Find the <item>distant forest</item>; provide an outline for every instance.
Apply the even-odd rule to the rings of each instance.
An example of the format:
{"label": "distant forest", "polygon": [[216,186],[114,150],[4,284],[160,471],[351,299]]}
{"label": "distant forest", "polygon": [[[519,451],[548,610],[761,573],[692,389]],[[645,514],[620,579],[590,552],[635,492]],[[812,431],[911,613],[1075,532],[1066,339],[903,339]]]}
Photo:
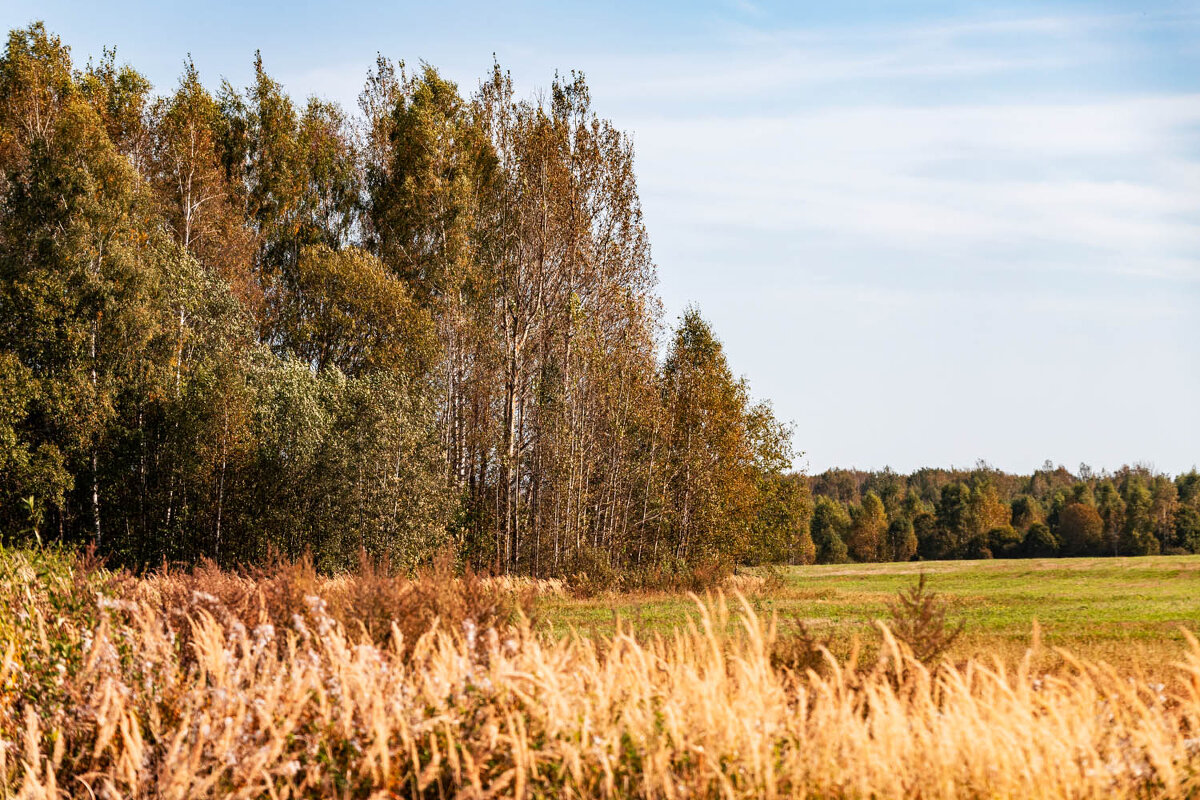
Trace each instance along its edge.
{"label": "distant forest", "polygon": [[1173,479],[1146,467],[1124,467],[1112,474],[1081,465],[1076,475],[1049,462],[1029,476],[1007,474],[982,464],[971,470],[922,469],[905,476],[889,470],[868,472],[835,468],[807,480],[814,498],[809,529],[815,560],[826,563],[926,559],[1177,554],[1200,553],[1200,474],[1194,469]]}
{"label": "distant forest", "polygon": [[309,554],[323,570],[350,566],[362,552],[408,569],[447,549],[466,565],[508,573],[657,575],[728,569],[732,564],[1198,550],[1196,473],[1173,480],[1136,469],[1101,477],[1050,470],[1023,479],[995,472],[829,473],[812,478],[792,473],[792,434],[731,370],[716,334],[695,308],[665,327],[628,138],[594,111],[583,75],[557,76],[545,95],[521,100],[499,64],[467,95],[426,64],[413,69],[379,56],[353,112],[318,98],[293,100],[256,55],[251,85],[208,88],[189,59],[176,85],[160,92],[110,49],[81,65],[41,23],[10,32],[0,66],[0,533],[5,543],[91,544],[115,562],[135,566],[209,558],[228,565]]}

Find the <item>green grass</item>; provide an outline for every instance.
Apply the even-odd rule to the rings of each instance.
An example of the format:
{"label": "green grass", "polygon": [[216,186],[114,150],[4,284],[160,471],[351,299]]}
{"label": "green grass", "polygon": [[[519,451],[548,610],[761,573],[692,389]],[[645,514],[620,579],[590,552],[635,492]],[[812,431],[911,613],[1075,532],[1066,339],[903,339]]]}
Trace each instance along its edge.
{"label": "green grass", "polygon": [[[1195,633],[1200,625],[1200,556],[927,562],[922,563],[829,565],[782,568],[773,586],[748,598],[757,611],[777,614],[783,629],[801,619],[815,632],[848,642],[854,635],[871,638],[873,620],[888,618],[886,603],[926,572],[930,588],[942,595],[950,606],[949,617],[966,622],[965,632],[956,650],[961,655],[984,652],[1016,655],[1029,645],[1034,619],[1039,623],[1044,644],[1115,662],[1171,657],[1183,639],[1181,625]],[[684,595],[618,595],[584,599],[557,599],[544,602],[541,616],[555,632],[573,628],[585,633],[610,634],[618,617],[639,633],[667,632],[695,613],[695,603]]]}

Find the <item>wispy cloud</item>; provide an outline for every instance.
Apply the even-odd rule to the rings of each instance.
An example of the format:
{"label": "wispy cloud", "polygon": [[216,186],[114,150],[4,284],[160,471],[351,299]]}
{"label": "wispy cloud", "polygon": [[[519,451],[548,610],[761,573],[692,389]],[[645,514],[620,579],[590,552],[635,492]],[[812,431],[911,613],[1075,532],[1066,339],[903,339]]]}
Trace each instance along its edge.
{"label": "wispy cloud", "polygon": [[961,255],[973,245],[986,260],[988,248],[1015,240],[1059,246],[1060,267],[1200,279],[1200,162],[1193,157],[1200,120],[1200,95],[1131,98],[1098,104],[816,108],[771,118],[701,118],[671,121],[652,119],[633,123],[649,202],[660,224],[723,224],[794,232],[799,236],[815,232],[872,240],[874,244]]}
{"label": "wispy cloud", "polygon": [[[972,19],[887,27],[772,30],[733,22],[716,52],[602,61],[591,70],[597,96],[625,110],[617,115],[637,144],[642,185],[658,243],[687,239],[680,252],[720,251],[710,240],[731,228],[839,240],[844,258],[855,259],[855,251],[908,250],[960,273],[1004,266],[1197,281],[1200,275],[1200,93],[1129,88],[1116,91],[1079,73],[1127,56],[1124,35],[1132,28],[1162,25],[1133,14]],[[958,91],[965,75],[972,92]]]}

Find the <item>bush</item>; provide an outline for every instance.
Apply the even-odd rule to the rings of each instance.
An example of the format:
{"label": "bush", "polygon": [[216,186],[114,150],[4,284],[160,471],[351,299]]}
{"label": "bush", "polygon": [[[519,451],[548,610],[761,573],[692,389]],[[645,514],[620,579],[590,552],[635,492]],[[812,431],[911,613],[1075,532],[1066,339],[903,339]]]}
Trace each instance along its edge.
{"label": "bush", "polygon": [[55,546],[29,550],[0,547],[0,656],[6,660],[0,667],[0,730],[13,730],[26,722],[19,717],[21,707],[36,708],[44,726],[61,730],[70,743],[88,721],[78,718],[77,709],[85,689],[72,680],[82,670],[92,654],[91,647],[97,629],[107,628],[116,645],[111,657],[127,668],[133,664],[136,647],[125,634],[119,618],[124,602],[120,598],[132,580],[128,574],[106,570],[92,548],[80,552]]}
{"label": "bush", "polygon": [[[627,571],[624,575],[616,575],[612,589],[619,588],[625,591],[665,592],[673,593],[692,592],[699,594],[716,589],[735,572],[730,560],[718,557],[712,557],[693,564],[665,561],[644,568]],[[572,591],[579,593],[587,590],[587,586],[579,587],[572,583]]]}
{"label": "bush", "polygon": [[587,597],[618,590],[623,582],[621,572],[612,564],[609,552],[600,548],[585,546],[574,555],[567,568],[568,584],[571,591],[578,596]]}
{"label": "bush", "polygon": [[891,630],[897,639],[907,645],[916,659],[926,664],[935,663],[946,653],[965,628],[965,622],[960,621],[957,626],[948,626],[946,619],[947,607],[945,601],[934,592],[928,590],[926,575],[921,573],[918,583],[908,589],[898,592],[896,599],[888,605],[891,617]]}

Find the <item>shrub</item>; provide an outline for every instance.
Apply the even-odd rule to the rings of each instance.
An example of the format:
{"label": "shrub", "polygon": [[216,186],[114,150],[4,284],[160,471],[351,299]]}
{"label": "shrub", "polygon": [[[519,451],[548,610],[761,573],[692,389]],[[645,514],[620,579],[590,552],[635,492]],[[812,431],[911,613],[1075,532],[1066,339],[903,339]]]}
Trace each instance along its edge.
{"label": "shrub", "polygon": [[[689,591],[699,594],[719,588],[735,572],[730,560],[718,557],[711,557],[694,564],[665,561],[644,568],[627,571],[624,575],[615,575],[611,581],[606,583],[606,591],[619,587],[625,591],[662,592],[676,593]],[[586,592],[589,588],[586,584],[574,589],[578,593]]]}
{"label": "shrub", "polygon": [[609,552],[603,549],[584,546],[575,553],[566,571],[568,576],[568,586],[573,593],[581,597],[589,597],[619,589],[622,582],[621,572],[612,564]]}
{"label": "shrub", "polygon": [[112,642],[111,656],[128,668],[136,650],[119,621],[125,602],[120,598],[132,579],[127,574],[107,571],[93,549],[74,551],[56,546],[27,550],[0,547],[0,654],[5,659],[0,669],[0,731],[24,724],[21,708],[36,708],[43,724],[59,729],[70,742],[88,726],[76,711],[83,699],[84,688],[72,680],[96,653],[92,646],[99,630],[107,630]]}
{"label": "shrub", "polygon": [[960,621],[957,626],[948,626],[946,619],[947,607],[945,601],[934,592],[928,589],[926,575],[922,572],[917,583],[908,589],[898,592],[896,599],[888,605],[891,617],[891,630],[895,637],[907,645],[916,659],[926,664],[935,663],[946,653],[965,628],[965,622]]}

